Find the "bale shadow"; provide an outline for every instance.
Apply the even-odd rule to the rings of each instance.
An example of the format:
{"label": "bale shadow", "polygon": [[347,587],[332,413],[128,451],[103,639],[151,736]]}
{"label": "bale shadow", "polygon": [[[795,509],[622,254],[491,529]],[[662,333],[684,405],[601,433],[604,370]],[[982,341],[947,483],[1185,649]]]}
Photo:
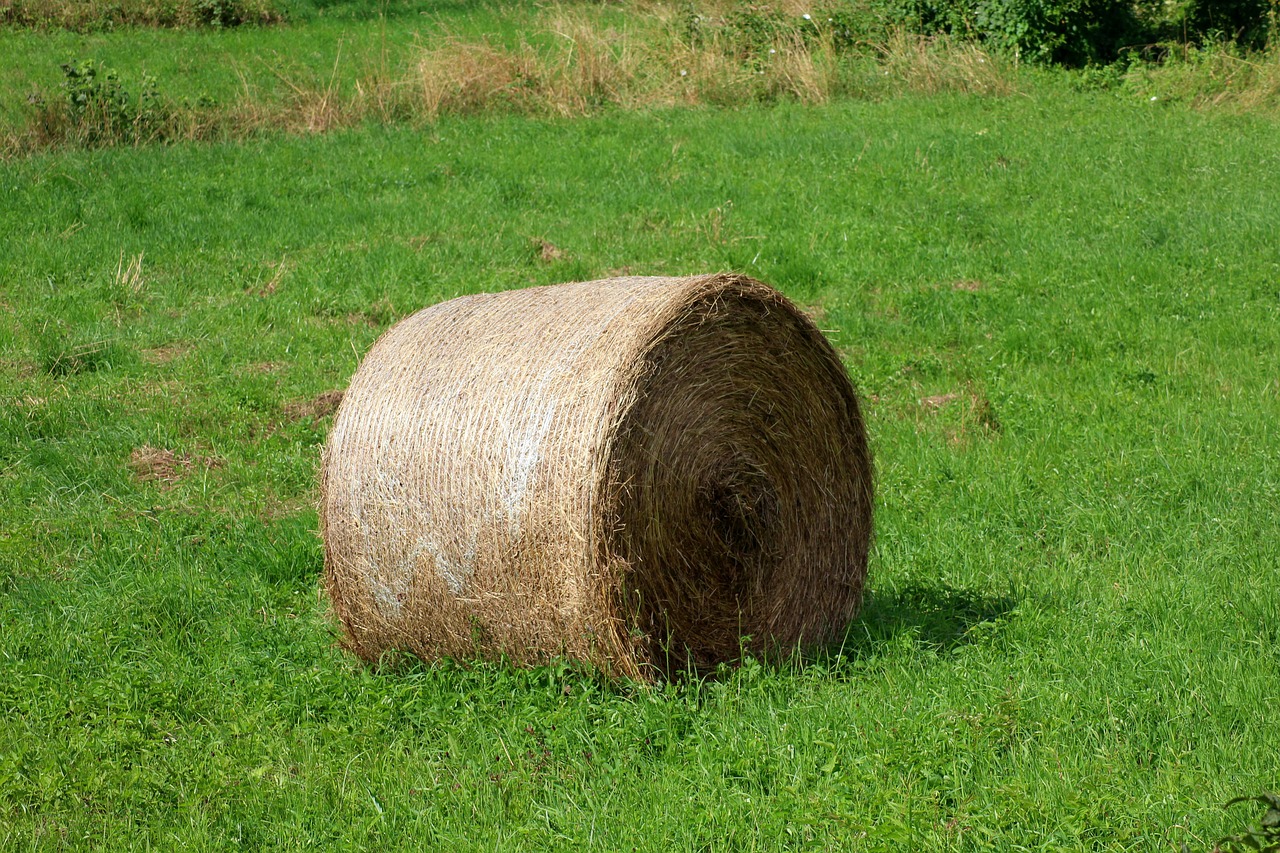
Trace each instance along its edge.
{"label": "bale shadow", "polygon": [[721,680],[751,661],[763,665],[761,670],[776,673],[807,670],[839,678],[849,678],[858,665],[885,656],[924,652],[936,655],[948,654],[968,645],[996,642],[1022,600],[1014,595],[991,590],[958,588],[943,582],[912,581],[896,587],[866,591],[859,616],[848,624],[842,637],[827,645],[802,649],[767,649],[762,652],[745,651],[741,657],[721,663],[715,670],[666,672],[664,679],[680,683]]}
{"label": "bale shadow", "polygon": [[899,588],[867,591],[860,614],[847,628],[843,639],[816,654],[814,659],[840,655],[848,659],[863,659],[881,654],[890,646],[900,644],[904,637],[910,637],[914,643],[938,653],[946,653],[968,644],[989,640],[1000,631],[1020,602],[1013,595],[953,587],[945,583],[911,582]]}
{"label": "bale shadow", "polygon": [[[847,625],[843,638],[823,647],[750,653],[705,670],[672,668],[657,679],[700,697],[700,688],[732,676],[750,659],[761,665],[760,671],[776,674],[815,667],[838,679],[853,675],[849,665],[903,652],[904,645],[941,655],[972,645],[997,640],[1022,600],[1013,595],[989,590],[954,587],[944,582],[910,582],[898,587],[866,591],[860,615]],[[557,658],[535,666],[520,666],[505,658],[487,659],[479,655],[473,658],[424,661],[407,652],[392,650],[371,667],[376,674],[396,680],[446,681],[455,689],[483,690],[494,681],[505,690],[534,693],[549,691],[557,697],[574,695],[579,699],[631,697],[650,686],[627,679],[612,679],[582,661]]]}

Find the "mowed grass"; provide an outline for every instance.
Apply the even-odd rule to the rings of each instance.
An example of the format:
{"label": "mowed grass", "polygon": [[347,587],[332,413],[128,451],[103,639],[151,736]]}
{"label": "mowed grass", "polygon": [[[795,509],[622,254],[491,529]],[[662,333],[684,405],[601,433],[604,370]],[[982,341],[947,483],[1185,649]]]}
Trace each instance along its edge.
{"label": "mowed grass", "polygon": [[[1276,714],[1280,696],[1280,241],[1280,154],[1276,124],[1071,92],[1046,82],[1027,96],[903,98],[877,103],[621,114],[558,122],[508,116],[443,120],[426,131],[373,129],[227,145],[59,153],[0,164],[0,503],[0,848],[223,849],[1048,849],[1202,850],[1256,816],[1221,804],[1280,784]],[[567,664],[523,672],[496,664],[423,664],[374,673],[339,650],[318,589],[322,558],[314,508],[318,456],[330,420],[318,396],[343,386],[378,333],[415,309],[463,293],[629,273],[674,273],[739,269],[772,283],[811,308],[844,356],[865,402],[877,464],[877,540],[864,612],[837,647],[789,664],[748,663],[710,679],[651,688],[604,682]]]}

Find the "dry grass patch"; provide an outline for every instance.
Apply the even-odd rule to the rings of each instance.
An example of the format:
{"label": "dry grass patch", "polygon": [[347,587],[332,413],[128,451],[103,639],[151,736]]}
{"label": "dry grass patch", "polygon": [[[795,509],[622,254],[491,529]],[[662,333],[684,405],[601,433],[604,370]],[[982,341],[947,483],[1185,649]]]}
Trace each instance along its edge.
{"label": "dry grass patch", "polygon": [[534,240],[534,249],[537,259],[544,263],[549,263],[566,258],[566,253],[561,249],[549,241],[542,239]]}
{"label": "dry grass patch", "polygon": [[60,377],[92,372],[100,368],[106,361],[112,349],[110,340],[101,339],[75,344],[59,345],[55,342],[50,343],[42,359],[42,365],[44,372],[51,376]]}
{"label": "dry grass patch", "polygon": [[127,465],[139,482],[156,482],[163,488],[171,488],[198,468],[214,470],[224,467],[226,461],[214,456],[194,456],[177,453],[169,449],[144,445],[133,450]]}
{"label": "dry grass patch", "polygon": [[130,257],[126,263],[124,252],[122,250],[113,279],[115,285],[119,292],[135,296],[141,295],[145,285],[142,266],[144,257],[144,252]]}
{"label": "dry grass patch", "polygon": [[164,365],[181,358],[191,352],[195,348],[189,343],[173,343],[158,347],[142,350],[139,354],[143,361],[152,365]]}
{"label": "dry grass patch", "polygon": [[921,412],[930,417],[940,417],[945,425],[942,431],[951,445],[967,445],[975,438],[992,436],[1002,431],[1002,426],[989,399],[972,387],[967,387],[962,391],[956,391],[923,397],[919,400]]}
{"label": "dry grass patch", "polygon": [[336,389],[321,393],[315,397],[306,400],[290,402],[284,406],[283,413],[289,420],[296,421],[308,419],[315,423],[336,412],[344,396],[344,390]]}
{"label": "dry grass patch", "polygon": [[961,399],[961,394],[953,392],[943,394],[930,396],[921,399],[920,404],[924,409],[932,411],[938,411]]}
{"label": "dry grass patch", "polygon": [[171,450],[144,445],[132,451],[129,462],[129,468],[134,472],[136,479],[142,482],[157,482],[163,485],[171,486],[179,481],[191,465],[190,457],[176,454]]}
{"label": "dry grass patch", "polygon": [[286,258],[270,265],[271,273],[265,282],[262,282],[249,290],[256,292],[261,299],[270,296],[276,293],[288,272],[290,265]]}
{"label": "dry grass patch", "polygon": [[672,93],[664,91],[663,79],[671,74],[670,61],[658,61],[670,45],[661,28],[644,28],[642,35],[631,29],[617,30],[594,21],[589,13],[554,9],[543,12],[532,38],[524,37],[514,46],[447,38],[438,46],[422,50],[409,78],[399,84],[401,95],[412,103],[415,116],[431,121],[443,113],[468,113],[500,107],[526,113],[577,116],[604,105],[634,107],[675,101]]}
{"label": "dry grass patch", "polygon": [[285,362],[267,361],[246,365],[242,369],[243,372],[251,375],[263,376],[279,372],[288,367]]}
{"label": "dry grass patch", "polygon": [[416,117],[432,122],[443,112],[466,114],[488,108],[498,103],[512,104],[520,97],[525,81],[536,79],[536,62],[528,50],[513,51],[484,42],[475,43],[452,38],[439,47],[424,51],[404,83],[403,91],[413,107]]}

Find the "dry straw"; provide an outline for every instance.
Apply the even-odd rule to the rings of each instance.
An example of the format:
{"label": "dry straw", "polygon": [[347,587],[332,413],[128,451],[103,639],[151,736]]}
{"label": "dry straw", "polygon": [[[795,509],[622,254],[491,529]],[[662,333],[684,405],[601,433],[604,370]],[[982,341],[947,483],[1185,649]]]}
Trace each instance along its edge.
{"label": "dry straw", "polygon": [[684,278],[628,277],[457,298],[416,313],[385,333],[360,365],[342,403],[324,454],[321,511],[328,591],[352,650],[369,661],[398,649],[429,659],[503,656],[522,664],[562,655],[587,661],[612,675],[651,679],[688,667],[705,669],[749,649],[760,652],[825,642],[839,635],[859,607],[871,533],[872,485],[870,457],[857,399],[836,352],[807,318],[775,289],[739,275]]}

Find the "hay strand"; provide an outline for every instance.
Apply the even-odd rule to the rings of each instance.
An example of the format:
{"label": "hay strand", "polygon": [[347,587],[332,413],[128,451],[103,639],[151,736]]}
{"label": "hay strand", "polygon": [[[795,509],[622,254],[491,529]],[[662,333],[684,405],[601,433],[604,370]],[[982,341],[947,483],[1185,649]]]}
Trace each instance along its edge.
{"label": "hay strand", "polygon": [[870,456],[857,400],[839,358],[812,323],[777,291],[743,276],[713,275],[687,278],[630,277],[462,297],[422,310],[390,329],[365,357],[346,392],[324,453],[321,506],[326,587],[351,649],[368,661],[400,649],[427,659],[505,656],[518,663],[538,663],[560,654],[586,661],[612,675],[651,679],[687,667],[705,669],[741,653],[825,642],[839,634],[859,607],[871,533],[872,485]]}

